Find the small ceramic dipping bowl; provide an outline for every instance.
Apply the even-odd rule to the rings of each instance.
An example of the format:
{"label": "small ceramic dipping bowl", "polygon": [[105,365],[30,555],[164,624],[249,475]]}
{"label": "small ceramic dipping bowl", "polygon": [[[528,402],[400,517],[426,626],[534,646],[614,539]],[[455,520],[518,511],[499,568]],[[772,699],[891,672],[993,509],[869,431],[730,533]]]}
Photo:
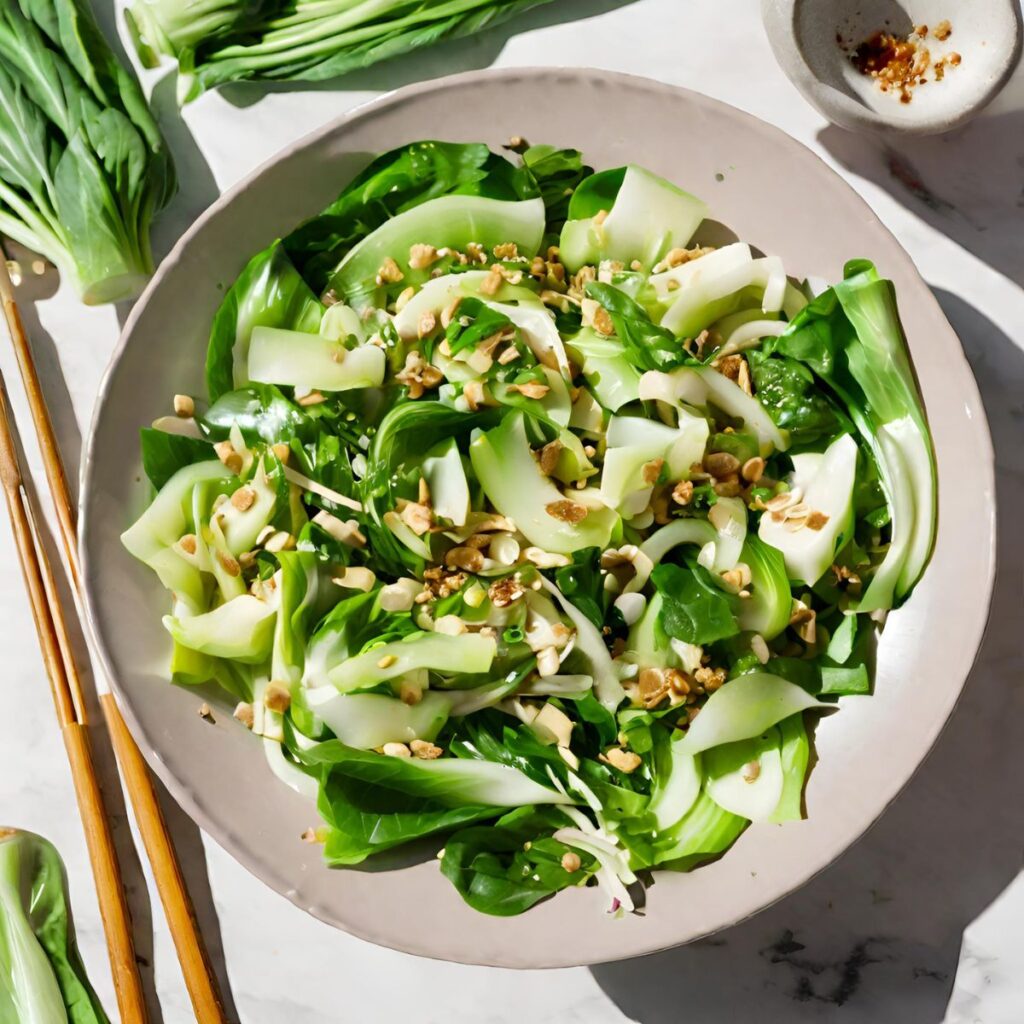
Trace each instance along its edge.
{"label": "small ceramic dipping bowl", "polygon": [[[1018,0],[972,0],[967,4],[943,0],[762,0],[762,12],[768,37],[780,65],[809,102],[833,123],[848,129],[887,133],[935,134],[951,130],[970,118],[996,95],[1016,66],[1021,50],[1021,14]],[[878,34],[909,41],[912,46],[895,55]],[[900,59],[925,70],[922,76],[910,71]],[[881,71],[880,77],[873,77],[870,70]]]}

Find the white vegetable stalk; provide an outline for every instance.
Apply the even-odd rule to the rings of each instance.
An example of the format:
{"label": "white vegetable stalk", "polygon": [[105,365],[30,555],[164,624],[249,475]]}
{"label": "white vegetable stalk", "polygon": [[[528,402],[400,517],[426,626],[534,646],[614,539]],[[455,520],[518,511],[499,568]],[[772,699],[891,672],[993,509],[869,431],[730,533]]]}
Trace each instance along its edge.
{"label": "white vegetable stalk", "polygon": [[361,512],[363,508],[361,503],[349,497],[310,478],[288,466],[283,466],[284,473],[287,480],[304,490],[308,491],[339,505]]}
{"label": "white vegetable stalk", "polygon": [[541,577],[542,585],[554,598],[564,613],[574,624],[577,636],[576,645],[578,650],[589,660],[596,694],[600,702],[610,711],[614,712],[626,694],[618,678],[610,655],[598,630],[590,620],[562,595],[556,586],[545,578]]}

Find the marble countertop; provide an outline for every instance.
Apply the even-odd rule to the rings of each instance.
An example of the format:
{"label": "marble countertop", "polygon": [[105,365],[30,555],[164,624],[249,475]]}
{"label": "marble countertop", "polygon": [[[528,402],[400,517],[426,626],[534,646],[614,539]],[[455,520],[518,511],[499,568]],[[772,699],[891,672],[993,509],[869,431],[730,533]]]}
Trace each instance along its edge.
{"label": "marble countertop", "polygon": [[[156,72],[145,77],[178,163],[183,188],[155,232],[160,255],[215,196],[291,140],[385,89],[465,69],[536,64],[590,65],[647,75],[706,92],[778,125],[819,153],[863,195],[909,251],[963,340],[990,417],[999,473],[1000,551],[995,610],[978,664],[947,730],[913,782],[859,844],[802,890],[751,920],[688,948],[596,968],[521,973],[432,962],[377,948],[322,925],[261,885],[167,801],[169,816],[207,939],[232,1002],[232,1018],[250,1024],[298,1024],[472,1021],[479,1024],[756,1021],[785,1024],[841,1020],[846,1024],[1016,1024],[1024,1018],[1024,776],[1024,687],[1020,624],[1024,547],[1016,522],[1024,495],[1024,72],[1020,71],[985,115],[951,136],[895,144],[830,128],[802,99],[776,65],[751,0],[561,0],[476,39],[444,45],[321,87],[235,87],[203,98],[178,116],[172,81]],[[115,1006],[82,832],[19,575],[0,575],[0,642],[7,666],[0,730],[0,823],[38,830],[56,842],[67,862],[81,950],[107,1008]],[[75,466],[102,372],[127,309],[84,309],[45,277],[32,283],[25,314],[69,468]],[[115,827],[123,850],[154,1021],[179,1024],[194,1020],[148,870],[131,847],[132,827],[122,805]],[[6,344],[0,355],[20,421],[28,423]],[[99,16],[124,36],[119,5],[103,0]],[[0,525],[0,564],[15,564],[7,523]],[[26,441],[30,465],[42,481],[35,444]],[[112,792],[117,795],[109,757],[97,736]]]}

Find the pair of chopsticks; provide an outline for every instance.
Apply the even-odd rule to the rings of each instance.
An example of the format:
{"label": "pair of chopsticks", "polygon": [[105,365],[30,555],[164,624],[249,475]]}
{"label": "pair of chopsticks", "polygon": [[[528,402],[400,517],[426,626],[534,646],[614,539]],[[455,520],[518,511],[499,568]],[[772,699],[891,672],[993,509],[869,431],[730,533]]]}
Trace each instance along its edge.
{"label": "pair of chopsticks", "polygon": [[[121,1019],[124,1024],[140,1024],[149,1020],[135,956],[130,917],[120,868],[88,738],[88,717],[85,698],[56,583],[33,506],[22,480],[16,429],[3,378],[0,373],[0,476],[58,718],[71,768],[98,895]],[[104,692],[98,696],[113,748],[150,863],[198,1024],[225,1024],[226,1019],[184,879],[147,765],[126,726],[112,694]],[[0,248],[0,297],[39,443],[70,575],[77,593],[80,589],[75,509],[32,354],[17,307],[4,253]]]}

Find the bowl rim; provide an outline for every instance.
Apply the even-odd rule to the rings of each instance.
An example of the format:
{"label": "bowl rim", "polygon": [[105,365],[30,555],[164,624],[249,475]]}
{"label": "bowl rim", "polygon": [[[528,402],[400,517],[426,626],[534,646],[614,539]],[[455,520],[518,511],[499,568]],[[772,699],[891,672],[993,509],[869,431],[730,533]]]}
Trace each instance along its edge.
{"label": "bowl rim", "polygon": [[[273,166],[354,122],[428,93],[494,79],[508,81],[568,75],[686,100],[708,114],[723,113],[802,160],[810,158],[856,201],[867,225],[891,239],[891,260],[922,286],[920,301],[927,303],[945,320],[941,308],[904,248],[855,189],[815,152],[774,125],[740,109],[695,91],[639,76],[586,67],[526,66],[470,71],[404,86],[363,102],[282,148],[233,185],[208,207],[178,239],[131,310],[103,374],[83,450],[80,474],[78,535],[85,625],[103,673],[96,678],[109,684],[129,728],[150,767],[189,817],[256,878],[319,920],[374,944],[430,958],[486,966],[527,969],[583,966],[607,962],[609,958],[566,954],[536,962],[520,950],[502,959],[478,954],[458,957],[434,950],[429,942],[397,941],[388,935],[342,920],[327,907],[302,903],[294,884],[276,864],[221,825],[200,791],[178,777],[160,755],[151,730],[146,728],[123,690],[100,621],[96,571],[87,542],[98,426],[109,395],[117,365],[151,296],[161,287],[165,278],[186,256],[193,240],[215,216]],[[920,769],[956,707],[981,648],[992,601],[996,560],[996,508],[992,501],[985,524],[989,538],[984,550],[983,597],[970,624],[971,661],[957,688],[946,691],[941,713],[927,734],[917,736],[920,755],[888,799],[872,811],[854,837],[829,839],[807,866],[793,874],[761,902],[685,939],[632,942],[621,957],[640,956],[692,942],[744,922],[804,886],[863,838]],[[991,436],[981,397],[962,345],[958,345],[958,367],[968,392],[963,396],[977,430],[977,464],[987,493],[995,494],[995,464]]]}

